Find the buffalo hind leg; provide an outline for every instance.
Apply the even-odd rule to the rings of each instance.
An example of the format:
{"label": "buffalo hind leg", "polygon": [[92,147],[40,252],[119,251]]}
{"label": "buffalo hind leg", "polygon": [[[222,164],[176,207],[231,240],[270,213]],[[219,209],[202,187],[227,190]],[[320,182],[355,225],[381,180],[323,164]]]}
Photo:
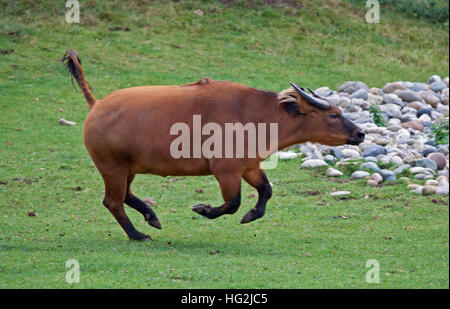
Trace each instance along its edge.
{"label": "buffalo hind leg", "polygon": [[124,202],[129,206],[141,213],[150,226],[154,227],[161,230],[161,225],[153,209],[144,202],[138,198],[131,192],[130,187],[135,175],[128,176],[128,182],[126,194]]}
{"label": "buffalo hind leg", "polygon": [[267,177],[264,172],[260,169],[255,169],[248,172],[243,175],[244,180],[248,183],[253,187],[257,189],[258,193],[258,200],[256,206],[253,208],[241,219],[241,224],[248,223],[264,216],[267,202],[272,196],[272,191],[270,183]]}
{"label": "buffalo hind leg", "polygon": [[130,239],[135,240],[139,240],[144,241],[151,240],[150,236],[142,233],[136,230],[126,214],[123,203],[125,198],[127,187],[127,176],[123,177],[116,174],[112,174],[110,175],[102,175],[104,179],[105,187],[105,197],[103,203],[115,218],[124,230]]}
{"label": "buffalo hind leg", "polygon": [[239,208],[241,201],[241,175],[233,174],[223,174],[221,175],[215,175],[216,179],[217,179],[221,188],[223,198],[225,202],[222,206],[216,207],[211,207],[210,205],[200,204],[194,206],[192,210],[199,214],[210,219],[214,219],[221,216],[225,214],[232,214],[236,212]]}

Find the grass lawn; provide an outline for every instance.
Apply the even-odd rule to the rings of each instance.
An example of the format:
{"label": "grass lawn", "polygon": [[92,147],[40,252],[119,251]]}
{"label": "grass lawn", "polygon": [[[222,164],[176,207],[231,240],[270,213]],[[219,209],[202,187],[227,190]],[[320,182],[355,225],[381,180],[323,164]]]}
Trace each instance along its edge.
{"label": "grass lawn", "polygon": [[[328,86],[334,88],[348,80],[362,80],[370,86],[382,87],[386,82],[398,80],[425,81],[433,74],[449,76],[448,28],[422,20],[416,20],[382,8],[380,25],[369,25],[364,22],[365,8],[343,1],[302,1],[305,7],[299,11],[287,6],[247,5],[242,1],[229,7],[218,1],[140,1],[135,4],[118,1],[80,1],[81,25],[64,23],[65,5],[52,1],[0,1],[0,173],[0,288],[449,288],[449,224],[448,197],[425,197],[411,194],[404,183],[373,188],[362,181],[348,181],[351,169],[339,180],[327,179],[324,169],[312,170],[300,169],[300,160],[284,161],[266,173],[274,186],[265,217],[247,225],[239,225],[240,219],[256,202],[255,191],[243,182],[242,207],[235,215],[208,220],[191,211],[191,206],[200,203],[221,205],[220,188],[213,177],[165,177],[139,174],[133,184],[134,193],[141,198],[152,197],[157,204],[154,208],[163,226],[162,231],[149,227],[139,213],[127,207],[127,213],[137,229],[152,236],[153,242],[140,243],[130,241],[112,216],[102,205],[103,183],[82,142],[82,124],[89,110],[82,95],[73,89],[58,59],[68,48],[78,50],[88,80],[96,97],[100,98],[118,88],[145,85],[190,83],[203,76],[231,80],[276,91],[287,88],[289,80],[310,87]],[[65,261],[77,258],[81,267],[80,284],[69,285],[65,280]],[[368,259],[378,259],[381,271],[379,284],[368,284],[365,279]],[[352,191],[344,200],[330,197],[333,188]],[[78,122],[74,127],[59,126],[59,117]],[[199,7],[205,16],[192,14]]]}

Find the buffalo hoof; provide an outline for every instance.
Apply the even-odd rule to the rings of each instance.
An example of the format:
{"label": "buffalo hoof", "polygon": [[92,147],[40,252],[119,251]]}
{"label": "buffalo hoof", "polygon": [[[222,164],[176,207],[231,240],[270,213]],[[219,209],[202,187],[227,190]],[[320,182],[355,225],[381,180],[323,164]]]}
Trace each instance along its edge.
{"label": "buffalo hoof", "polygon": [[156,220],[148,220],[147,222],[149,225],[158,229],[162,229],[161,225],[158,219],[154,219]]}
{"label": "buffalo hoof", "polygon": [[194,206],[193,205],[192,210],[195,212],[203,216],[207,217],[210,209],[211,209],[211,206],[209,205],[202,204],[198,204]]}
{"label": "buffalo hoof", "polygon": [[253,208],[245,215],[244,216],[241,221],[241,224],[243,224],[251,222],[257,219],[262,217],[265,214],[263,214],[256,209],[257,208]]}
{"label": "buffalo hoof", "polygon": [[144,215],[145,219],[149,225],[158,229],[160,229],[162,228],[160,223],[157,217],[153,213],[153,217],[151,213],[145,213]]}
{"label": "buffalo hoof", "polygon": [[142,236],[140,235],[135,238],[130,238],[130,240],[144,242],[148,241],[152,241],[152,238],[148,235],[142,234]]}
{"label": "buffalo hoof", "polygon": [[212,207],[209,205],[201,204],[199,204],[192,207],[193,211],[209,219],[214,219],[224,214],[220,209],[220,207]]}
{"label": "buffalo hoof", "polygon": [[153,241],[152,238],[148,235],[147,234],[144,238],[140,239],[137,240],[140,241],[145,242],[148,241]]}

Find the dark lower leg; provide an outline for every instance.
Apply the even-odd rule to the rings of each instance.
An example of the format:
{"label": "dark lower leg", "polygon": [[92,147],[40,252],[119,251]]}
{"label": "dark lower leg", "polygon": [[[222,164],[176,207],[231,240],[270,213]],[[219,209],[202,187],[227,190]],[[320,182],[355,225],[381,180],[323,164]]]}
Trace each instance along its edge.
{"label": "dark lower leg", "polygon": [[105,198],[104,202],[103,202],[106,207],[113,215],[124,230],[129,238],[133,240],[152,240],[149,236],[142,233],[136,230],[126,214],[123,207],[123,203],[120,203],[109,201]]}
{"label": "dark lower leg", "polygon": [[127,187],[127,178],[121,170],[117,170],[115,171],[111,171],[108,173],[102,173],[105,185],[105,197],[103,203],[104,205],[112,214],[124,230],[130,239],[137,240],[150,240],[150,237],[136,230],[125,212],[123,203],[126,195]]}
{"label": "dark lower leg", "polygon": [[149,225],[159,229],[161,229],[161,225],[155,213],[150,206],[149,206],[144,202],[138,198],[131,192],[130,188],[133,181],[136,175],[129,175],[127,181],[127,185],[126,194],[125,198],[124,203],[136,210],[142,214]]}
{"label": "dark lower leg", "polygon": [[221,187],[223,197],[225,202],[222,206],[216,207],[212,207],[209,205],[199,204],[194,206],[193,209],[197,213],[210,219],[214,219],[221,216],[225,214],[232,214],[236,212],[239,208],[241,200],[241,175],[230,175],[225,174],[223,175],[216,175],[217,180],[218,180]]}
{"label": "dark lower leg", "polygon": [[264,216],[267,202],[272,195],[272,191],[270,183],[265,173],[261,170],[256,170],[258,171],[253,171],[247,175],[244,175],[244,178],[247,182],[258,190],[258,201],[255,207],[253,208],[242,218],[241,223],[247,223],[255,220]]}
{"label": "dark lower leg", "polygon": [[142,214],[149,225],[159,229],[161,229],[161,225],[154,211],[144,202],[135,196],[129,191],[128,191],[125,198],[125,199],[124,203],[133,208]]}
{"label": "dark lower leg", "polygon": [[232,199],[226,202],[221,206],[217,207],[213,207],[209,205],[202,204],[194,205],[193,210],[199,214],[204,216],[210,219],[214,219],[221,216],[225,214],[231,214],[235,213],[238,209],[240,205],[241,197],[241,192],[239,191],[238,195]]}

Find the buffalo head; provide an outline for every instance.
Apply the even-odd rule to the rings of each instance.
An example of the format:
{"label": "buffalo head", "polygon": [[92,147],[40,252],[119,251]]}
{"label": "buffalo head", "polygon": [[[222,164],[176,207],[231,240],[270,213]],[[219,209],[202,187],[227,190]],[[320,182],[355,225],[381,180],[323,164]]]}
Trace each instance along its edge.
{"label": "buffalo head", "polygon": [[279,95],[280,103],[284,103],[287,111],[292,115],[299,118],[295,121],[301,121],[302,135],[307,141],[320,143],[332,146],[347,144],[357,145],[364,141],[365,132],[357,126],[351,121],[343,116],[340,109],[308,88],[310,94],[306,92],[304,88],[298,86],[293,83],[290,83],[293,88],[282,91]]}

